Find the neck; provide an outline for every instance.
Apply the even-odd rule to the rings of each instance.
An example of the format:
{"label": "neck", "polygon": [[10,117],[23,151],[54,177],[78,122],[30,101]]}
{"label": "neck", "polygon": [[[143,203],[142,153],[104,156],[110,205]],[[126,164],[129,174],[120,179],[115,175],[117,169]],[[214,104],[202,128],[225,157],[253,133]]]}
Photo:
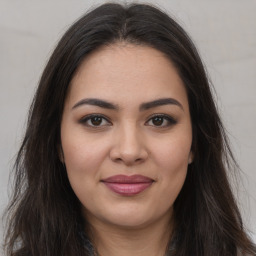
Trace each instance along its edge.
{"label": "neck", "polygon": [[92,227],[92,234],[91,234],[93,243],[97,251],[99,256],[135,256],[133,255],[140,256],[165,256],[167,246],[171,235],[172,226],[173,226],[169,219],[165,219],[163,220],[159,220],[152,224],[141,227],[135,228],[120,227],[103,223],[98,222],[94,222],[94,225]]}

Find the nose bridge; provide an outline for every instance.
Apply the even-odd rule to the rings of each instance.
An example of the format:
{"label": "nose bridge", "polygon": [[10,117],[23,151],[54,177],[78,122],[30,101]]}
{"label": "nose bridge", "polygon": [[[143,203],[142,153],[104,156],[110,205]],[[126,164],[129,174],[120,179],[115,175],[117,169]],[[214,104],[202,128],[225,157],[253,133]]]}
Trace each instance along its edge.
{"label": "nose bridge", "polygon": [[128,152],[135,154],[139,149],[141,145],[140,146],[140,142],[138,139],[139,132],[137,127],[135,126],[137,125],[124,125],[121,129],[120,148],[121,146],[122,151],[129,153]]}
{"label": "nose bridge", "polygon": [[143,161],[147,158],[147,151],[143,142],[143,134],[141,133],[139,128],[135,123],[131,122],[130,123],[126,122],[124,124],[120,125],[120,126],[117,133],[115,137],[115,145],[112,151],[112,159],[116,161],[121,161],[125,163],[126,164],[131,164]]}

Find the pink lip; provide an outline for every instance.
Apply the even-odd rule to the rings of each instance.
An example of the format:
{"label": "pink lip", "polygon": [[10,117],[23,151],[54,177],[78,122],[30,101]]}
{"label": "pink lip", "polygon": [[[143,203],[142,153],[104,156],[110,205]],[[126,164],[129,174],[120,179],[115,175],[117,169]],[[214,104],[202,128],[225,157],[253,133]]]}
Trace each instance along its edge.
{"label": "pink lip", "polygon": [[102,181],[110,190],[118,194],[125,196],[130,196],[135,195],[140,193],[146,189],[150,186],[151,186],[154,181],[151,178],[140,175],[134,175],[130,176],[122,175],[117,175],[109,177],[103,180]]}

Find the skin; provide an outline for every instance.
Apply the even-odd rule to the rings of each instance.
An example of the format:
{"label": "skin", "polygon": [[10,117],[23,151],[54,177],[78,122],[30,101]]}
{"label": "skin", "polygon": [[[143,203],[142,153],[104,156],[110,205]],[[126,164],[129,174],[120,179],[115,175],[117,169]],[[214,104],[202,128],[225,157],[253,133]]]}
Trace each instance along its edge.
{"label": "skin", "polygon": [[[141,46],[122,43],[116,43],[109,46],[105,46],[87,56],[78,69],[71,82],[65,103],[61,126],[61,140],[63,154],[60,159],[65,163],[70,183],[82,206],[84,215],[91,225],[92,229],[92,238],[100,255],[163,255],[170,236],[173,223],[172,215],[174,202],[183,186],[187,172],[188,164],[192,162],[193,156],[191,151],[192,137],[192,129],[188,101],[184,85],[172,63],[159,51],[147,46]],[[129,175],[139,174],[150,178],[155,182],[141,193],[130,196],[123,196],[112,191],[101,181],[111,176],[120,174]],[[114,105],[116,109],[108,109],[104,107],[81,103],[81,100],[89,98],[104,100]],[[170,98],[175,100],[175,104],[172,103],[141,109],[141,104],[164,98]],[[96,114],[100,117],[93,119],[90,115]],[[169,116],[172,121],[161,115]]]}

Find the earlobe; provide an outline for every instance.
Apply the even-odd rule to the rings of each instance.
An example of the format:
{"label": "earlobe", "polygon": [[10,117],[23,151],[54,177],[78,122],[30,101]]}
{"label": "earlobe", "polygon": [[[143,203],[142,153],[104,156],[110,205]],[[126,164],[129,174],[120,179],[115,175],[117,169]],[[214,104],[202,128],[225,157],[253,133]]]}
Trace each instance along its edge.
{"label": "earlobe", "polygon": [[65,163],[63,150],[61,145],[59,145],[58,148],[58,153],[59,159],[64,165]]}
{"label": "earlobe", "polygon": [[188,164],[191,164],[193,162],[194,156],[193,152],[191,150],[189,156],[188,160]]}

